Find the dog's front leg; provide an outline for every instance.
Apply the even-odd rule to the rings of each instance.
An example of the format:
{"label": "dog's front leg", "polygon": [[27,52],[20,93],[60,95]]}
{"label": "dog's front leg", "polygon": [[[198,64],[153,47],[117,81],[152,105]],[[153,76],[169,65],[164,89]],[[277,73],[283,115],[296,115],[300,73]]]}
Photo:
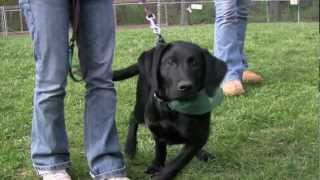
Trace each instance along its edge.
{"label": "dog's front leg", "polygon": [[155,138],[155,156],[154,160],[153,160],[151,165],[146,169],[145,173],[155,175],[159,172],[160,172],[163,167],[165,163],[167,153],[166,148],[166,143],[162,141],[161,141],[157,138]]}
{"label": "dog's front leg", "polygon": [[182,149],[181,153],[173,160],[168,163],[160,172],[159,174],[154,177],[153,176],[153,180],[170,180],[174,178],[180,170],[186,166],[192,159],[201,148],[202,147],[197,147],[189,145],[185,145]]}

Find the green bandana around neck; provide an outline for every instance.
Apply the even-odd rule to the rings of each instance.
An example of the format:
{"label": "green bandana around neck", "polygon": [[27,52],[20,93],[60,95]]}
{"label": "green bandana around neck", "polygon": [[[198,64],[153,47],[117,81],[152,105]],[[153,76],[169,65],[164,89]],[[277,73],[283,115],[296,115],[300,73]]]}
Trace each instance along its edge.
{"label": "green bandana around neck", "polygon": [[214,96],[210,97],[206,94],[205,90],[201,90],[197,95],[197,96],[190,100],[186,101],[181,101],[177,100],[171,101],[168,105],[171,110],[177,111],[181,113],[194,115],[198,115],[210,112],[211,110],[221,104],[221,103],[223,99],[223,93],[221,88],[217,88],[216,93],[215,91]]}

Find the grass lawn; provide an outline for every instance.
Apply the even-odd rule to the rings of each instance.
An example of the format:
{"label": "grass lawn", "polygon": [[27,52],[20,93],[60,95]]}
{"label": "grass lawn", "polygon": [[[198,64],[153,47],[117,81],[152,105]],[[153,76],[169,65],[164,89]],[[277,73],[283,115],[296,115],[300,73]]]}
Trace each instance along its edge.
{"label": "grass lawn", "polygon": [[[267,24],[249,24],[247,34],[246,47],[250,68],[263,74],[265,80],[263,84],[258,86],[246,85],[246,96],[226,98],[222,105],[213,111],[211,127],[212,131],[206,149],[215,154],[217,158],[207,163],[201,162],[195,159],[181,172],[177,179],[204,179],[237,179],[254,180],[258,179],[283,180],[287,179],[308,180],[315,180],[319,178],[319,124],[317,120],[318,80],[319,76],[316,55],[319,56],[319,38],[316,24],[291,24],[287,23]],[[34,63],[30,39],[25,36],[18,36],[0,39],[0,133],[0,179],[37,179],[31,165],[29,148],[32,113],[32,101],[34,81]],[[69,80],[65,101],[67,129],[70,141],[71,158],[73,163],[72,172],[75,179],[89,179],[87,163],[85,159],[83,144],[83,129],[84,85]],[[115,63],[114,68],[124,67],[135,62],[140,53],[154,45],[154,37],[149,29],[136,29],[130,30],[122,29],[118,31]],[[135,160],[126,160],[129,176],[134,180],[150,179],[143,172],[152,159],[154,150],[153,141],[148,130],[140,127],[139,136],[139,149]],[[129,114],[135,102],[135,78],[116,84],[118,96],[117,124],[122,146],[125,139]],[[181,40],[192,41],[212,50],[212,40],[213,29],[211,25],[204,26],[178,27],[164,28],[163,33],[167,41]],[[171,159],[179,150],[179,146],[169,147],[169,155]]]}

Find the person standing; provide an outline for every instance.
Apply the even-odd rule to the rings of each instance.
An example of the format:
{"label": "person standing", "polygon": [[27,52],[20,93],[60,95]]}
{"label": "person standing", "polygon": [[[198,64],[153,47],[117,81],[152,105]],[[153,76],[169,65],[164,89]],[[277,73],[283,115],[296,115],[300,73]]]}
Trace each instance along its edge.
{"label": "person standing", "polygon": [[[19,3],[24,13],[32,39],[34,49],[35,63],[35,78],[34,101],[31,142],[31,156],[34,167],[39,175],[45,180],[69,180],[71,179],[66,170],[70,165],[67,134],[65,128],[64,104],[65,90],[67,84],[68,66],[68,39],[70,20],[71,1],[67,0],[20,0]],[[116,97],[116,93],[112,79],[112,63],[115,44],[115,32],[112,3],[112,0],[80,0],[79,27],[76,39],[79,50],[79,56],[82,73],[86,75],[84,80],[86,84],[85,107],[84,119],[85,127],[85,143],[86,155],[90,169],[90,173],[93,179],[108,179],[127,180],[123,158],[120,148],[115,121]]]}
{"label": "person standing", "polygon": [[250,0],[215,0],[216,17],[215,22],[214,55],[218,58],[226,62],[228,67],[228,71],[222,84],[222,88],[225,95],[233,96],[238,95],[245,93],[243,86],[243,82],[258,83],[264,79],[261,76],[254,72],[246,70],[248,67],[247,60],[246,56],[244,52],[244,46],[246,30]]}

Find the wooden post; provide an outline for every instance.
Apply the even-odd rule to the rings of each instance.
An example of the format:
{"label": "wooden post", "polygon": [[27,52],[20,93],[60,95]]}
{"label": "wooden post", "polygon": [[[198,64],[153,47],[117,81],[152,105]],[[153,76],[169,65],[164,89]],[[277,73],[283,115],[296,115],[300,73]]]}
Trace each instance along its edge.
{"label": "wooden post", "polygon": [[22,10],[19,10],[20,22],[20,31],[23,32],[24,31],[23,24],[23,17],[21,11]]}
{"label": "wooden post", "polygon": [[168,26],[168,10],[167,3],[165,3],[165,8],[164,6],[165,10],[165,25]]}

